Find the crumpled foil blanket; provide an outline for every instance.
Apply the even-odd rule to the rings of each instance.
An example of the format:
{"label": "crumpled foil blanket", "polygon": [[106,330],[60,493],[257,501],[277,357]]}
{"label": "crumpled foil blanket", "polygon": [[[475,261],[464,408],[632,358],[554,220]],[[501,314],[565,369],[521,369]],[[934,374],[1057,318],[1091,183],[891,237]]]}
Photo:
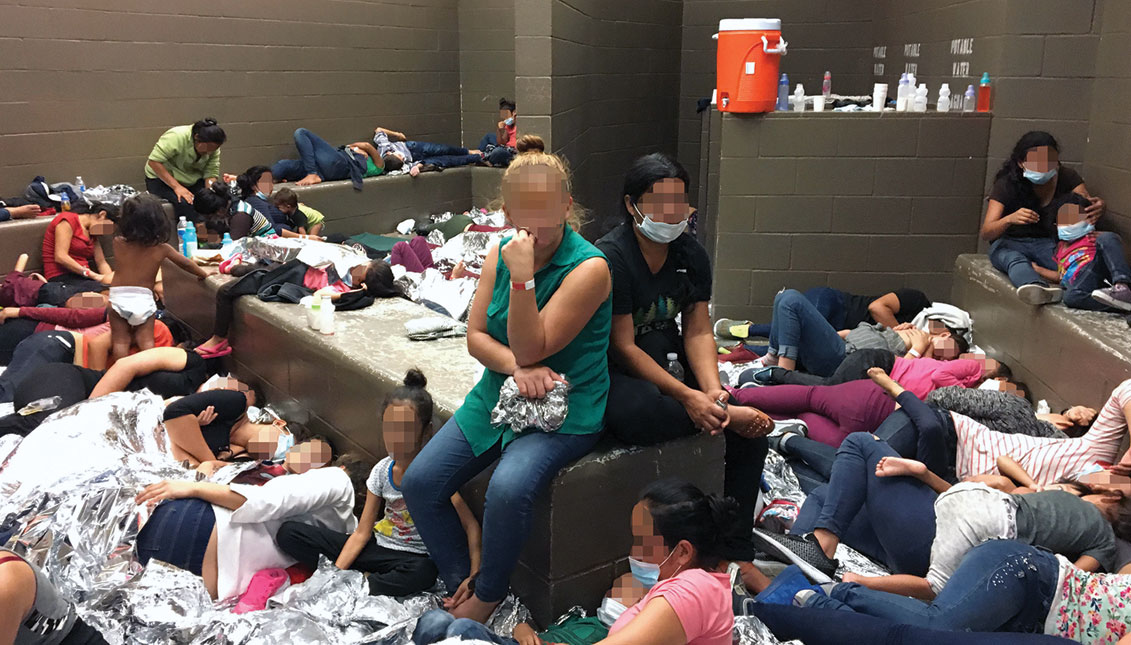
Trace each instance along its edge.
{"label": "crumpled foil blanket", "polygon": [[526,431],[554,432],[561,428],[568,414],[570,386],[568,380],[564,383],[560,382],[541,399],[529,398],[521,395],[513,376],[506,378],[501,388],[498,402],[491,412],[490,422],[495,426],[509,425],[517,434]]}

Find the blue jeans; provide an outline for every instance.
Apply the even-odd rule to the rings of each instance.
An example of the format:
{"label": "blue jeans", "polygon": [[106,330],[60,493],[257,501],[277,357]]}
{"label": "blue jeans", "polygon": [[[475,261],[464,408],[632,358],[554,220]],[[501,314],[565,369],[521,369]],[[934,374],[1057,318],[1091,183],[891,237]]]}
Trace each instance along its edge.
{"label": "blue jeans", "polygon": [[934,492],[929,486],[911,477],[876,477],[876,464],[885,457],[899,457],[898,453],[885,442],[867,433],[853,433],[846,438],[838,450],[828,486],[818,495],[809,495],[793,528],[793,533],[807,533],[817,528],[823,528],[838,536],[844,543],[885,564],[896,573],[924,576],[929,566],[931,546],[935,535]]}
{"label": "blue jeans", "polygon": [[946,585],[931,604],[913,598],[872,590],[855,583],[836,584],[828,596],[815,595],[806,602],[807,607],[848,610],[891,620],[898,623],[933,629],[961,631],[990,631],[1041,632],[1056,591],[1059,568],[1056,558],[1049,552],[1011,540],[990,540],[970,550]]}
{"label": "blue jeans", "polygon": [[326,181],[350,179],[350,166],[349,153],[335,147],[316,134],[304,128],[298,128],[294,133],[294,142],[300,156],[299,160],[286,159],[278,161],[272,168],[272,174],[276,181],[296,181],[310,174],[317,175]]}
{"label": "blue jeans", "polygon": [[1047,284],[1030,265],[1034,262],[1044,268],[1055,271],[1058,267],[1054,259],[1058,240],[1050,238],[1016,238],[1002,237],[990,244],[989,257],[993,267],[1007,274],[1013,286],[1017,287],[1028,284]]}
{"label": "blue jeans", "polygon": [[[827,287],[814,287],[806,291],[804,295],[820,313],[835,329],[840,330],[845,328],[846,306],[846,301],[849,294],[845,292]],[[768,337],[771,330],[771,324],[755,324],[750,327],[749,337]]]}
{"label": "blue jeans", "polygon": [[486,496],[483,520],[483,559],[476,583],[475,595],[484,602],[498,602],[506,596],[511,576],[529,533],[534,502],[561,468],[589,452],[598,441],[599,434],[576,435],[536,432],[524,433],[502,449],[499,443],[476,457],[453,416],[424,447],[405,473],[402,488],[408,508],[448,590],[452,593],[470,574],[470,559],[466,535],[450,499],[466,483],[498,459],[498,464],[490,479]]}
{"label": "blue jeans", "polygon": [[[481,140],[479,146],[479,150],[486,153],[485,160],[493,166],[498,167],[507,167],[517,153],[515,149],[507,146],[499,145],[496,133],[487,133]],[[490,152],[485,152],[490,148],[492,148]]]}
{"label": "blue jeans", "polygon": [[1131,270],[1124,256],[1124,251],[1118,234],[1110,232],[1097,232],[1096,237],[1096,256],[1093,261],[1078,272],[1073,282],[1065,286],[1063,297],[1064,304],[1069,307],[1097,311],[1110,310],[1107,306],[1093,299],[1090,294],[1095,290],[1107,287],[1106,282],[1117,283],[1131,283]]}
{"label": "blue jeans", "polygon": [[484,641],[501,645],[516,645],[517,641],[512,638],[505,638],[497,635],[484,625],[473,620],[461,618],[457,619],[443,609],[433,609],[422,615],[418,620],[411,638],[414,645],[429,645],[450,638],[457,638],[461,640],[469,640]]}
{"label": "blue jeans", "polygon": [[845,342],[812,302],[796,290],[788,289],[780,292],[775,297],[769,342],[769,353],[798,361],[809,373],[825,376],[830,376],[845,358]]}
{"label": "blue jeans", "polygon": [[405,141],[406,145],[413,158],[414,163],[419,163],[433,165],[442,169],[476,164],[483,158],[479,155],[473,155],[465,148],[443,144],[418,141]]}

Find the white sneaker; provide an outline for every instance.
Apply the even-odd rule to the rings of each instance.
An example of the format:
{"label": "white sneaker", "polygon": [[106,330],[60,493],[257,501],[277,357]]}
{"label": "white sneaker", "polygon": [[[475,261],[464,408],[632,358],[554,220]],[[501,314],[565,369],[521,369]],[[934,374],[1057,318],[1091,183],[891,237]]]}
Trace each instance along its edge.
{"label": "white sneaker", "polygon": [[1035,306],[1060,302],[1063,295],[1063,291],[1060,287],[1047,286],[1039,284],[1026,284],[1016,288],[1016,294],[1021,301],[1027,304]]}

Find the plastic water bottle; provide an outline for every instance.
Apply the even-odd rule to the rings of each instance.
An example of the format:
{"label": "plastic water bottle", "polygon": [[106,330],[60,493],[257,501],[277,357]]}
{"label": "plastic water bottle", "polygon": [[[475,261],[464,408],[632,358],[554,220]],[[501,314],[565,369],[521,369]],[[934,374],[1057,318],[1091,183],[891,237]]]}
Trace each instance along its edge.
{"label": "plastic water bottle", "polygon": [[925,83],[919,86],[915,92],[914,107],[914,112],[926,112],[927,108],[928,94],[928,89]]}
{"label": "plastic water bottle", "polygon": [[182,216],[179,220],[177,227],[178,243],[178,247],[182,255],[188,256],[185,243],[186,241],[186,231],[188,227],[186,217]]}
{"label": "plastic water bottle", "polygon": [[185,244],[185,253],[186,257],[193,258],[198,247],[198,241],[196,228],[192,223],[188,223],[185,230],[185,236],[184,240]]}
{"label": "plastic water bottle", "polygon": [[76,176],[75,184],[78,190],[80,197],[84,197],[86,188],[85,189],[85,184],[81,176]]}
{"label": "plastic water bottle", "polygon": [[822,84],[822,95],[826,103],[827,103],[831,96],[832,81],[831,72],[826,70]]}
{"label": "plastic water bottle", "polygon": [[964,97],[962,107],[962,111],[966,113],[975,111],[976,103],[976,96],[974,87],[971,83],[966,91]]}
{"label": "plastic water bottle", "polygon": [[683,366],[678,359],[678,353],[667,353],[668,364],[666,369],[668,373],[681,382],[683,382],[685,377]]}
{"label": "plastic water bottle", "polygon": [[60,194],[61,211],[66,212],[70,212],[72,207],[69,195],[65,191]]}
{"label": "plastic water bottle", "polygon": [[950,98],[951,92],[947,83],[943,83],[940,88],[937,106],[937,111],[941,113],[949,112],[951,107],[951,100]]}
{"label": "plastic water bottle", "polygon": [[234,242],[229,233],[225,232],[221,242],[221,257],[228,259],[231,255],[234,246]]}
{"label": "plastic water bottle", "polygon": [[781,111],[788,111],[789,107],[789,80],[787,74],[782,73],[779,83],[778,94],[778,100],[776,110]]}
{"label": "plastic water bottle", "polygon": [[804,112],[805,106],[805,93],[803,85],[799,83],[796,87],[793,97],[794,109],[795,112]]}
{"label": "plastic water bottle", "polygon": [[988,72],[984,72],[979,84],[977,94],[976,111],[981,112],[990,112],[992,103],[992,93],[991,80]]}
{"label": "plastic water bottle", "polygon": [[896,111],[900,112],[908,110],[908,78],[906,73],[903,73],[900,78],[896,98]]}

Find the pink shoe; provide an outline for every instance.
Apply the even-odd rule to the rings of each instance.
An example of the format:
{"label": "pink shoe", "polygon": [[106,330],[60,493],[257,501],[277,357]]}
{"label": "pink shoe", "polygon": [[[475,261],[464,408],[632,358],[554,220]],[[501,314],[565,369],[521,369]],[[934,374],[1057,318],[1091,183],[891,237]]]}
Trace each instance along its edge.
{"label": "pink shoe", "polygon": [[233,613],[241,614],[265,609],[268,599],[285,586],[288,582],[288,574],[283,568],[263,569],[256,573],[251,580],[246,591],[241,595],[236,605],[233,609]]}

